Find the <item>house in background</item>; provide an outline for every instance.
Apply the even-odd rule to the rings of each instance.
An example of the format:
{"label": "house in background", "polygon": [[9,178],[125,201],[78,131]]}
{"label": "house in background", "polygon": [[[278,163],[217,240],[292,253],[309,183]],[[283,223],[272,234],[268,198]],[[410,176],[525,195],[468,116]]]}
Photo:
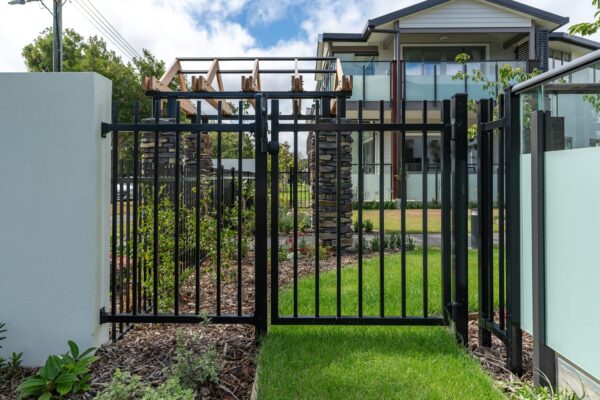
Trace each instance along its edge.
{"label": "house in background", "polygon": [[[477,69],[494,81],[502,64],[508,64],[530,71],[536,68],[542,71],[550,70],[600,48],[600,43],[556,31],[569,22],[569,18],[511,0],[428,0],[412,6],[369,20],[361,33],[322,33],[316,50],[319,57],[335,57],[341,59],[344,74],[353,76],[353,93],[346,105],[346,118],[356,119],[359,99],[363,101],[363,119],[368,120],[379,120],[379,102],[384,101],[384,117],[386,122],[399,122],[402,101],[406,104],[406,123],[421,123],[423,102],[427,100],[428,118],[431,122],[440,120],[441,100],[449,99],[456,93],[467,93],[471,99],[491,98],[495,96],[479,82],[452,79],[456,72]],[[362,144],[354,135],[353,164],[358,162],[358,146],[362,146],[365,175],[385,173],[384,198],[389,199],[399,198],[400,190],[398,181],[400,145],[392,133],[384,133],[384,155],[380,154],[379,133],[364,132]],[[407,200],[421,200],[421,176],[424,158],[421,132],[407,133],[405,153],[408,173]],[[440,199],[435,177],[439,167],[439,135],[429,133],[426,150],[430,200]],[[365,178],[365,196],[366,200],[379,198],[379,179]],[[333,74],[317,74],[317,90],[330,90],[333,85]],[[455,62],[455,57],[462,53],[469,54],[471,61],[466,65]],[[470,178],[470,200],[476,200],[475,173]],[[320,61],[317,69],[329,69],[336,67]],[[353,168],[353,180],[357,181],[358,174],[356,164]],[[380,171],[381,156],[384,162],[384,170]],[[475,114],[469,117],[474,122]]]}

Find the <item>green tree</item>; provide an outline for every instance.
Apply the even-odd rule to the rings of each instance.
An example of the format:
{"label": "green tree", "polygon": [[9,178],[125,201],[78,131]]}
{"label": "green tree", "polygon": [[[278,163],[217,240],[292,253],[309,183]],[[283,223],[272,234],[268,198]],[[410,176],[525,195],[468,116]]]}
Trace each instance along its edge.
{"label": "green tree", "polygon": [[[93,36],[86,39],[75,31],[71,29],[66,29],[63,38],[63,51],[64,55],[63,70],[67,72],[82,72],[87,71],[96,72],[112,80],[113,84],[113,98],[118,100],[120,121],[133,121],[133,104],[135,100],[140,100],[140,116],[149,116],[151,112],[152,101],[145,97],[142,81],[144,76],[161,76],[165,70],[165,63],[151,54],[148,50],[144,49],[141,57],[133,59],[129,62],[125,62],[113,51],[108,49],[105,40],[97,36]],[[51,28],[47,28],[31,43],[24,47],[22,53],[27,69],[32,72],[47,72],[52,71],[52,45],[53,37]]]}
{"label": "green tree", "polygon": [[[538,75],[541,72],[536,68],[532,72],[528,72],[521,67],[514,67],[507,63],[501,65],[498,69],[498,80],[491,80],[479,67],[475,67],[470,71],[458,71],[451,79],[458,80],[463,80],[468,79],[474,82],[483,84],[483,89],[488,92],[490,98],[496,98],[496,105],[499,96],[504,93],[504,90],[512,84],[519,83]],[[465,65],[470,62],[470,56],[464,52],[455,57],[455,62]],[[477,113],[476,101],[473,99],[468,99],[468,110]],[[469,138],[475,138],[477,131],[477,125],[472,125],[468,130]],[[494,118],[498,116],[498,107],[494,108]]]}
{"label": "green tree", "polygon": [[592,5],[597,8],[594,14],[595,22],[589,22],[579,23],[574,25],[569,28],[569,33],[572,35],[579,34],[583,36],[588,36],[597,33],[600,29],[600,0],[592,0]]}

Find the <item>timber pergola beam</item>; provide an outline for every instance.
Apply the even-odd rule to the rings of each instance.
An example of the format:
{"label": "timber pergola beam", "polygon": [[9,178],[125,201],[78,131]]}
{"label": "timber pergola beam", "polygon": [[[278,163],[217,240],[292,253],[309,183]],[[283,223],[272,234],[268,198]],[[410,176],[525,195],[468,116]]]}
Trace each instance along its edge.
{"label": "timber pergola beam", "polygon": [[[202,92],[217,92],[213,86],[213,83],[216,77],[218,91],[223,93],[224,89],[222,78],[220,72],[220,68],[218,59],[214,59],[206,75],[204,76],[192,77],[192,90]],[[222,111],[224,115],[234,115],[233,110],[230,104],[226,102],[222,102]],[[217,110],[219,101],[216,99],[206,99],[207,102]]]}
{"label": "timber pergola beam", "polygon": [[[294,61],[294,73],[291,78],[291,91],[296,93],[304,91],[303,82],[303,77],[299,74],[298,61],[297,57]],[[302,99],[298,98],[293,100],[297,106],[297,110],[298,114],[301,114],[301,109]]]}
{"label": "timber pergola beam", "polygon": [[[334,91],[339,92],[348,92],[352,91],[353,85],[353,81],[352,76],[345,76],[343,73],[343,69],[342,64],[339,58],[336,61],[336,65],[335,78],[333,87]],[[334,99],[331,103],[330,110],[333,115],[335,115],[337,107],[337,99]]]}
{"label": "timber pergola beam", "polygon": [[[241,80],[242,92],[251,92],[256,93],[261,91],[260,71],[259,66],[259,59],[255,59],[251,76],[246,76],[242,75]],[[255,103],[254,99],[248,101],[255,109]]]}
{"label": "timber pergola beam", "polygon": [[[153,77],[144,77],[143,84],[144,90],[152,92],[156,91],[165,92],[170,92],[174,91],[168,86],[176,76],[177,77],[180,89],[180,91],[189,91],[185,77],[181,72],[182,70],[180,61],[176,60],[160,79]],[[182,99],[180,103],[181,109],[187,116],[192,116],[196,115],[197,111],[190,99]]]}

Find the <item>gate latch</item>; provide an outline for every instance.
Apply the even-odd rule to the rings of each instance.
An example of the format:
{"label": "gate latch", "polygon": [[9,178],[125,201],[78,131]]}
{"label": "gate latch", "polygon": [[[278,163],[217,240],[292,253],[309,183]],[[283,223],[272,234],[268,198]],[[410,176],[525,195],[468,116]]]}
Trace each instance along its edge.
{"label": "gate latch", "polygon": [[277,154],[279,149],[279,143],[280,142],[271,140],[272,141],[268,141],[267,146],[267,152],[271,155]]}

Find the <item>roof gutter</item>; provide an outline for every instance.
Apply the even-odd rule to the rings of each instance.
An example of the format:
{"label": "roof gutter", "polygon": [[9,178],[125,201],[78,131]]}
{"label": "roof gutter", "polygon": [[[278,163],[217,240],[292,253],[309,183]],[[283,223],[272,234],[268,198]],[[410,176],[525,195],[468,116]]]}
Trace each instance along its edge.
{"label": "roof gutter", "polygon": [[600,50],[595,51],[577,59],[552,70],[541,74],[528,80],[518,84],[512,87],[511,91],[515,94],[528,90],[534,87],[553,80],[559,77],[576,71],[596,63],[600,61]]}

